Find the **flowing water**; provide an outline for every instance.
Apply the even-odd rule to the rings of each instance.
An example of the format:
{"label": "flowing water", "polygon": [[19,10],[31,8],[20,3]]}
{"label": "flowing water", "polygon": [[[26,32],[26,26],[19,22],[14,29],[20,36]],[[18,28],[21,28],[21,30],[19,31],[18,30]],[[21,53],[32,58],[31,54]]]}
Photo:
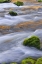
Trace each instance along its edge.
{"label": "flowing water", "polygon": [[[0,30],[0,63],[5,62],[11,62],[13,61],[16,62],[14,61],[18,62],[25,58],[30,56],[38,58],[36,57],[42,57],[42,51],[40,50],[35,49],[37,48],[31,47],[27,47],[23,46],[23,43],[24,39],[30,37],[32,35],[37,35],[40,39],[42,43],[42,4],[37,4],[39,5],[35,4],[30,4],[32,3],[28,4],[26,6],[26,4],[23,6],[21,6],[19,7],[12,4],[12,6],[7,6],[5,3],[3,7],[2,8],[2,3],[0,7],[1,7],[0,14],[0,27],[1,25]],[[13,16],[13,17],[8,14],[9,10],[12,10],[17,12],[18,14],[18,16]],[[29,7],[31,8],[27,8],[30,6],[35,6],[39,7],[35,9],[35,7],[33,8]],[[4,33],[7,32],[9,33]],[[10,9],[11,8],[13,9]],[[42,49],[42,46],[41,47]]]}

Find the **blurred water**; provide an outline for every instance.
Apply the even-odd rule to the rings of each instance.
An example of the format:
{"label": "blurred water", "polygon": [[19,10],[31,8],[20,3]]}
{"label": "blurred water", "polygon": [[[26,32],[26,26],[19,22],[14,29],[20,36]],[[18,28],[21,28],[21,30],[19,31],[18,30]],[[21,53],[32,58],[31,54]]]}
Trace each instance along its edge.
{"label": "blurred water", "polygon": [[[38,29],[36,31],[29,31],[27,30],[27,31],[22,31],[22,32],[15,32],[15,33],[13,32],[13,33],[10,33],[5,35],[1,35],[1,33],[0,33],[0,63],[2,63],[2,62],[11,62],[11,61],[14,61],[15,62],[16,61],[17,62],[21,61],[23,59],[29,56],[32,56],[32,57],[42,57],[42,51],[38,50],[35,48],[34,47],[26,47],[22,45],[22,44],[25,38],[30,37],[31,35],[37,35],[40,39],[41,42],[42,42],[42,29],[40,29],[38,30]],[[42,6],[42,4],[32,4],[32,3],[29,4],[29,3],[25,3],[24,6],[21,6],[19,7],[11,3],[10,4],[12,4],[12,6],[9,5],[8,7],[4,2],[4,6],[2,6],[3,4],[0,4],[0,8],[2,9],[0,10],[0,25],[14,26],[14,25],[17,25],[17,24],[22,22],[34,21],[34,22],[37,22],[38,20],[42,20],[42,8],[40,8],[36,10],[30,10],[30,9],[28,9],[28,7],[27,7],[27,10],[26,10],[26,6],[34,6],[37,5],[37,6],[39,5]],[[11,8],[12,7],[13,9],[12,9],[13,11],[16,11],[18,14],[17,16],[11,16],[8,13],[11,10],[9,8]],[[7,7],[7,10],[3,9]],[[22,9],[25,8],[24,12]],[[15,9],[14,7],[16,7]],[[3,10],[1,11],[1,10]],[[4,30],[4,31],[6,31]],[[6,5],[6,6],[5,5]],[[9,10],[8,10],[9,9]],[[3,12],[3,13],[2,13]],[[25,29],[25,28],[24,28]]]}
{"label": "blurred water", "polygon": [[[39,57],[39,56],[42,56],[42,51],[37,50],[36,48],[33,48],[33,47],[26,47],[22,45],[23,41],[26,38],[33,34],[33,35],[38,35],[40,37],[41,36],[41,38],[40,39],[42,39],[42,35],[39,34],[42,34],[42,32],[41,32],[42,30],[40,30],[40,32],[38,32],[39,30],[35,32],[18,32],[18,33],[11,33],[11,34],[8,34],[0,37],[0,62],[10,62],[10,61],[15,61],[18,62],[18,61],[21,61],[23,58],[29,57],[29,56]],[[37,33],[38,32],[38,33]]]}

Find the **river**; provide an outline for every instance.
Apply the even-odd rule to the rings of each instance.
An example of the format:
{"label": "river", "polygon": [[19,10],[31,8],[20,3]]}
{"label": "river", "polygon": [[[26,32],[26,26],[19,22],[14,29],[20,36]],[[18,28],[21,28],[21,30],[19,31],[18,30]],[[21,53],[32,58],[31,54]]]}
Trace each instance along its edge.
{"label": "river", "polygon": [[[5,62],[14,62],[12,61],[17,62],[18,62],[27,57],[31,56],[32,57],[37,57],[35,58],[40,57],[42,57],[42,50],[39,50],[33,47],[27,47],[23,46],[23,42],[25,38],[28,38],[32,35],[37,35],[40,39],[41,43],[42,41],[42,4],[38,3],[40,4],[34,4],[30,3],[29,5],[27,4],[26,6],[26,4],[23,6],[18,7],[18,6],[14,8],[14,6],[12,4],[11,8],[13,6],[13,8],[10,10],[16,11],[18,14],[18,16],[13,16],[13,17],[8,14],[8,13],[10,9],[10,8],[7,7],[5,10],[5,7],[2,7],[0,11],[0,27],[1,25],[0,30],[0,63]],[[42,43],[40,44],[42,45]],[[42,48],[42,46],[40,47]]]}

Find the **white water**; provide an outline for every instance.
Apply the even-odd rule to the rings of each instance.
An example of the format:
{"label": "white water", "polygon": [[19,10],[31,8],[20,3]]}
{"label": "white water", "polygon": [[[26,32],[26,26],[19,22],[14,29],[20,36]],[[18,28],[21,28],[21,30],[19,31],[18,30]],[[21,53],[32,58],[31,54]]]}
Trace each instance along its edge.
{"label": "white water", "polygon": [[10,8],[19,7],[12,3],[1,3],[0,6],[0,8],[3,8],[1,9],[6,8]]}
{"label": "white water", "polygon": [[[30,32],[27,30],[27,32],[26,31],[25,32],[23,31],[23,32],[15,32],[15,33],[11,33],[6,35],[2,35],[2,36],[0,36],[0,63],[2,63],[2,62],[10,62],[10,61],[14,61],[15,62],[15,61],[18,62],[18,61],[21,61],[23,59],[29,56],[38,57],[40,56],[42,57],[42,51],[36,49],[36,48],[33,48],[33,47],[25,47],[25,46],[23,46],[22,44],[25,38],[30,37],[31,35],[37,35],[39,37],[42,43],[42,29],[40,29],[38,30],[38,29],[36,31],[33,32],[33,31],[31,31]],[[0,25],[15,25],[22,22],[31,21],[32,20],[33,21],[41,20],[42,19],[42,10],[40,9],[40,10],[38,10],[31,12],[27,10],[25,12],[21,11],[21,8],[24,8],[25,7],[26,8],[26,6],[20,6],[20,7],[17,7],[17,6],[11,3],[10,4],[8,3],[8,4],[6,4],[4,3],[4,4],[0,4],[0,7],[1,9],[0,12],[2,12],[5,11],[4,14],[2,13],[3,15],[1,16],[1,14],[0,14]],[[9,10],[8,11],[5,11],[5,9],[4,8],[11,8],[12,7],[13,9],[14,10],[17,11],[18,14],[20,14],[19,16],[14,16],[13,17],[7,14],[9,12]],[[34,4],[29,4],[27,6],[30,5],[30,6],[33,6]],[[15,6],[16,8],[14,9]],[[12,4],[12,6],[10,6]],[[19,9],[18,11],[17,9]],[[3,10],[1,11],[1,10]],[[21,14],[23,14],[21,15]],[[9,5],[8,4],[9,4]],[[3,5],[3,6],[2,6]],[[40,10],[41,10],[41,11]],[[27,13],[27,14],[26,14]]]}
{"label": "white water", "polygon": [[39,38],[42,39],[42,35],[40,34],[42,34],[42,30],[41,29],[39,33],[39,30],[38,30],[34,32],[21,32],[8,34],[0,37],[0,62],[7,62],[14,61],[18,62],[19,61],[26,57],[31,56],[37,57],[42,56],[42,51],[40,51],[36,49],[31,47],[30,49],[30,47],[26,47],[22,45],[24,39],[28,37],[33,34],[34,35],[38,35]]}
{"label": "white water", "polygon": [[[8,4],[4,3],[2,4],[0,4],[0,8],[1,6],[0,11],[0,25],[15,25],[21,22],[32,21],[36,21],[42,19],[42,7],[37,10],[32,10],[32,11],[27,8],[30,6],[35,6],[35,4],[31,4],[30,2],[30,5],[19,6],[19,7],[12,3],[6,3]],[[8,14],[10,10],[11,7],[12,9],[12,10],[18,13],[18,16],[13,16],[13,17]],[[23,8],[25,8],[25,11],[22,11]],[[40,3],[39,5],[41,6]],[[38,6],[38,5],[37,4],[37,6]],[[26,11],[26,9],[27,9],[27,10]],[[2,11],[1,12],[1,10],[2,10]]]}
{"label": "white water", "polygon": [[41,17],[42,14],[37,16],[37,14],[33,15],[34,14],[29,15],[25,15],[17,16],[13,16],[13,17],[9,15],[10,16],[6,15],[5,15],[4,19],[3,17],[0,17],[0,25],[15,25],[21,22],[32,21],[36,21],[42,19],[42,15]]}

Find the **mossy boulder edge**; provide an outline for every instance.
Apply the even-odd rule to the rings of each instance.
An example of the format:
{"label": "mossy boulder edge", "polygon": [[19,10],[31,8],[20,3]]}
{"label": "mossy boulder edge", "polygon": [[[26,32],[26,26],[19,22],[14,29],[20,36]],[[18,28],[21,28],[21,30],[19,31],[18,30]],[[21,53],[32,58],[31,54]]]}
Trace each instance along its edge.
{"label": "mossy boulder edge", "polygon": [[40,49],[40,39],[36,36],[31,36],[30,38],[26,38],[23,42],[23,45],[28,46],[34,47],[38,49]]}

